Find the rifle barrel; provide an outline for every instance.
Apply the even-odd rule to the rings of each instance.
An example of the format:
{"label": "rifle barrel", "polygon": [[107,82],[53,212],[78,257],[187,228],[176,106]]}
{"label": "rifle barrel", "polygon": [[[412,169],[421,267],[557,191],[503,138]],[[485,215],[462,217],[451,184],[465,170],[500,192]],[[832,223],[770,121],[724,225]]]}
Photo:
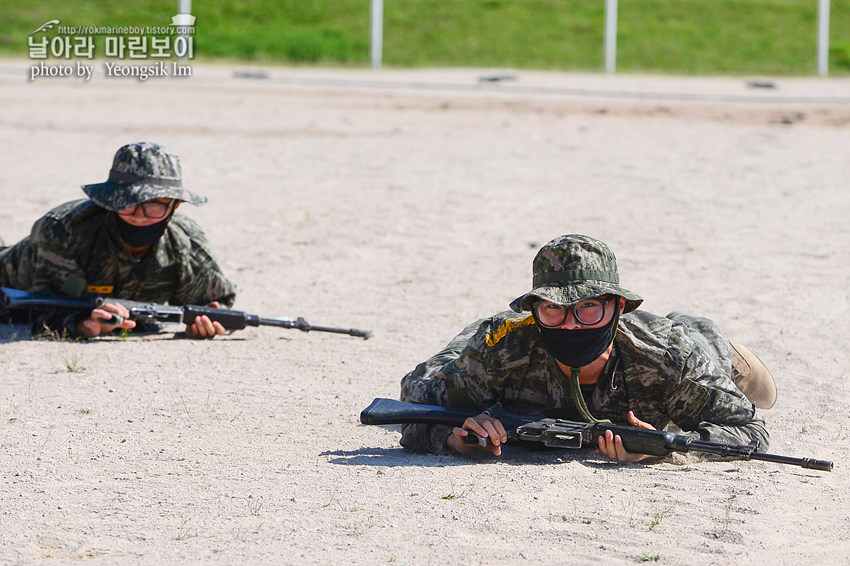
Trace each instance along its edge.
{"label": "rifle barrel", "polygon": [[822,471],[833,471],[833,462],[829,461],[810,458],[800,458],[764,453],[753,453],[749,459],[767,461],[781,464],[796,465],[804,468]]}
{"label": "rifle barrel", "polygon": [[356,329],[350,329],[320,326],[314,326],[310,324],[303,318],[293,319],[280,317],[275,319],[259,318],[258,321],[260,325],[276,326],[286,328],[294,328],[306,332],[315,331],[342,334],[369,339],[372,335],[371,331]]}
{"label": "rifle barrel", "polygon": [[739,459],[750,460],[758,460],[789,465],[796,465],[804,468],[825,471],[832,471],[834,464],[830,461],[809,458],[801,458],[758,452],[754,451],[757,445],[753,443],[746,445],[728,445],[711,442],[699,441],[690,441],[687,446],[688,451],[708,453]]}

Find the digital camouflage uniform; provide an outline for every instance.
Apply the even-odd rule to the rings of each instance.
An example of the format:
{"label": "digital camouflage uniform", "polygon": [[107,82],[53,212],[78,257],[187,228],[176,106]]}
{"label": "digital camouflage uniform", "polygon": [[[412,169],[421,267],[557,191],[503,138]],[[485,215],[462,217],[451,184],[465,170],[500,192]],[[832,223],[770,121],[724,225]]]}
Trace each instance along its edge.
{"label": "digital camouflage uniform", "polygon": [[[535,260],[534,290],[511,303],[514,309],[473,323],[450,342],[443,351],[419,365],[401,380],[401,400],[482,412],[499,401],[510,412],[536,412],[554,418],[583,421],[570,393],[569,378],[544,346],[530,309],[534,300],[540,298],[564,304],[609,293],[627,297],[627,305],[619,319],[611,355],[597,384],[583,387],[581,393],[593,416],[626,425],[628,411],[659,429],[671,422],[694,437],[740,445],[756,438],[764,451],[770,441],[761,415],[732,381],[732,349],[726,336],[708,319],[676,313],[663,317],[635,310],[643,299],[617,285],[615,257],[601,242],[582,236],[569,235],[549,242]],[[402,427],[401,445],[416,451],[439,453],[450,452],[444,442],[453,427],[440,425],[408,424]],[[580,242],[578,257],[563,257],[563,246]],[[591,265],[601,249],[610,256],[602,265]]]}
{"label": "digital camouflage uniform", "polygon": [[[173,198],[201,205],[206,200],[181,187],[179,158],[156,144],[140,143],[122,147],[116,154],[108,182],[82,187],[92,199],[69,202],[53,209],[35,223],[29,236],[13,246],[0,251],[0,285],[42,294],[82,297],[91,294],[148,302],[205,305],[215,300],[230,307],[235,299],[235,287],[224,275],[216,262],[204,233],[196,223],[186,216],[173,214],[164,233],[143,257],[137,259],[124,246],[118,232],[119,216],[114,212],[154,198]],[[76,336],[76,322],[90,313],[58,309],[36,313],[34,332],[42,331],[44,327],[72,336]]]}

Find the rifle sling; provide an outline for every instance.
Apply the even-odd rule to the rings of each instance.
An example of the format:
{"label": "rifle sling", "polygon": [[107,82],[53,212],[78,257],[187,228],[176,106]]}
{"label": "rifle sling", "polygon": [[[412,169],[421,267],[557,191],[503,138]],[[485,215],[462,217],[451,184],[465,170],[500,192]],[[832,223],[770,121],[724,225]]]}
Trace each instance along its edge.
{"label": "rifle sling", "polygon": [[573,401],[578,411],[586,422],[593,424],[604,423],[610,423],[611,421],[607,419],[597,419],[590,413],[580,389],[579,377],[580,369],[574,367],[571,369],[570,382],[570,387]]}

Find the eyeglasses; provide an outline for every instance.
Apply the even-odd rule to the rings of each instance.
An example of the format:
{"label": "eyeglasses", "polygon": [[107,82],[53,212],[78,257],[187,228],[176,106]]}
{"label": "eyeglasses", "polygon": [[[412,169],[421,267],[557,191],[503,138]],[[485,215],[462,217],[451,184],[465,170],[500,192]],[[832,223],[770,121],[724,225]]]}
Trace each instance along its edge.
{"label": "eyeglasses", "polygon": [[533,306],[533,312],[535,319],[541,327],[552,328],[561,326],[566,320],[568,311],[572,310],[575,318],[581,325],[594,325],[599,323],[603,320],[608,302],[618,298],[614,295],[606,297],[587,299],[570,306],[566,306],[546,301],[538,301]]}
{"label": "eyeglasses", "polygon": [[127,208],[117,212],[118,215],[130,217],[135,215],[140,207],[146,217],[154,219],[160,219],[165,217],[174,200],[169,200],[168,202],[146,201],[138,204],[131,209]]}

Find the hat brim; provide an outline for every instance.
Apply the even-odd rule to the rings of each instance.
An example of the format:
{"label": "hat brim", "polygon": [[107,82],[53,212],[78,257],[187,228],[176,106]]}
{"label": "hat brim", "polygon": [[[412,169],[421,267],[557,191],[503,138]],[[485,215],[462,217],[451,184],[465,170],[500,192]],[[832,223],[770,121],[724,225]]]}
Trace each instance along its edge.
{"label": "hat brim", "polygon": [[200,207],[207,202],[207,198],[196,194],[181,186],[170,186],[151,183],[124,184],[111,181],[107,181],[103,183],[84,185],[81,188],[95,204],[112,211],[122,210],[152,199],[167,198],[183,201]]}
{"label": "hat brim", "polygon": [[530,311],[535,300],[544,300],[563,305],[568,305],[576,303],[584,299],[610,294],[620,296],[626,299],[626,303],[623,313],[627,313],[637,309],[644,299],[636,294],[616,285],[601,283],[584,282],[582,283],[566,284],[538,287],[511,302],[510,307],[514,312]]}

